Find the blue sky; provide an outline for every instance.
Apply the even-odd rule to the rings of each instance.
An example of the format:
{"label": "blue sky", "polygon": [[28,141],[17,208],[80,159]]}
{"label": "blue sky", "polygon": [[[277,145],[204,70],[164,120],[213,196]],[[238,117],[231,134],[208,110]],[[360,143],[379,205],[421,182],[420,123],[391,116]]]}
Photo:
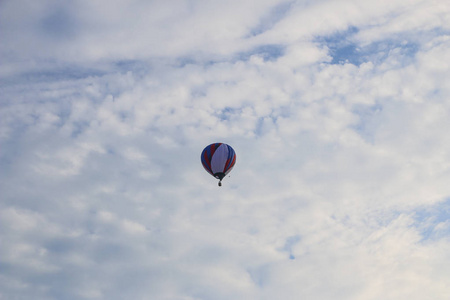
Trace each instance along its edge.
{"label": "blue sky", "polygon": [[[450,299],[450,259],[450,141],[448,137],[450,102],[450,8],[446,0],[320,1],[233,0],[215,1],[104,1],[5,0],[0,3],[0,233],[0,299],[346,299]],[[219,189],[216,180],[202,169],[199,153],[213,141],[231,144],[237,155],[237,164]]]}

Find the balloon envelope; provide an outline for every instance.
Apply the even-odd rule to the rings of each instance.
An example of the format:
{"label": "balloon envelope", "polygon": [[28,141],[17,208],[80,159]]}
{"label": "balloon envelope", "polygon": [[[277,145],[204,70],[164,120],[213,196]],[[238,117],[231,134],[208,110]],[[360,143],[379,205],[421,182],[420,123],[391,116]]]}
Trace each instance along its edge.
{"label": "balloon envelope", "polygon": [[202,164],[206,171],[216,178],[222,180],[231,170],[234,166],[236,161],[236,156],[235,152],[232,147],[226,144],[222,143],[214,143],[207,146],[202,152],[201,156],[201,160]]}

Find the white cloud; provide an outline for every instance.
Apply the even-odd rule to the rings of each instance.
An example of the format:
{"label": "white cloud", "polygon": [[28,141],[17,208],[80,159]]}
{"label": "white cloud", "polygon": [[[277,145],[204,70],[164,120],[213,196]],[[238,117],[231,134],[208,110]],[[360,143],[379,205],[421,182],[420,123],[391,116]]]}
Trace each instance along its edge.
{"label": "white cloud", "polygon": [[[55,5],[55,1],[3,1],[0,5],[0,29],[3,33],[0,96],[0,215],[1,246],[0,298],[33,299],[294,299],[449,299],[449,207],[450,145],[448,141],[449,69],[448,9],[445,1],[393,1],[364,3],[359,1],[227,1],[214,4],[201,1],[134,1],[109,3],[82,1]],[[200,151],[210,142],[228,142],[237,152],[237,164],[221,186],[200,167]]]}

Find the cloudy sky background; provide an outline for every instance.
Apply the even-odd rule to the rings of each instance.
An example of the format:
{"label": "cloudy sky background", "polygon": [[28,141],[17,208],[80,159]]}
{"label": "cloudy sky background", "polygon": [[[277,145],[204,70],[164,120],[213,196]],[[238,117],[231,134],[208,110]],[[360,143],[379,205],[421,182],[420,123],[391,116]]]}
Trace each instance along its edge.
{"label": "cloudy sky background", "polygon": [[[327,0],[311,1],[243,0],[106,1],[3,0],[0,5],[0,299],[396,299],[450,299],[450,6],[447,0]],[[199,153],[212,142],[227,142],[237,153],[237,164],[219,189],[217,181],[202,169]]]}

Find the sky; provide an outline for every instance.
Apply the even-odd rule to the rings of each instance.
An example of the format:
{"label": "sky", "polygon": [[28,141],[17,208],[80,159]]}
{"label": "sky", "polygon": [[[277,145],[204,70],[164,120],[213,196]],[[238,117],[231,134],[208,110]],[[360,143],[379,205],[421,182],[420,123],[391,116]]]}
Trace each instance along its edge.
{"label": "sky", "polygon": [[[0,10],[0,299],[94,299],[219,300],[223,299],[446,300],[450,298],[450,83],[450,6],[447,0],[291,0],[234,0],[214,1],[192,0],[120,0],[108,1],[2,0]],[[237,156],[236,165],[220,186],[201,166],[200,155],[204,147],[219,141],[233,146]]]}

